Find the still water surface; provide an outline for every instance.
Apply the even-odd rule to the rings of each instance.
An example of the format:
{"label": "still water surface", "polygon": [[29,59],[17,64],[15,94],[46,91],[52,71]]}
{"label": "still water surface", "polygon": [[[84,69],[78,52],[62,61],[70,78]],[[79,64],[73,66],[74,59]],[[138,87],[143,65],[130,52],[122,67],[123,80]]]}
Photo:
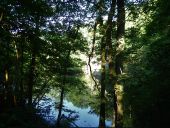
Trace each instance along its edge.
{"label": "still water surface", "polygon": [[[99,116],[97,114],[91,113],[90,114],[91,107],[89,106],[86,108],[82,108],[74,106],[73,103],[65,99],[64,98],[63,107],[64,105],[62,112],[63,116],[66,117],[72,118],[76,118],[75,120],[72,124],[72,126],[85,127],[98,127],[99,123]],[[49,98],[48,100],[46,99],[41,100],[38,106],[42,109],[46,108],[44,109],[48,110],[43,116],[44,119],[51,124],[55,124],[57,119],[58,111],[58,109],[54,106],[56,106],[55,101],[53,98]],[[110,127],[112,123],[110,120],[106,120],[106,126]]]}

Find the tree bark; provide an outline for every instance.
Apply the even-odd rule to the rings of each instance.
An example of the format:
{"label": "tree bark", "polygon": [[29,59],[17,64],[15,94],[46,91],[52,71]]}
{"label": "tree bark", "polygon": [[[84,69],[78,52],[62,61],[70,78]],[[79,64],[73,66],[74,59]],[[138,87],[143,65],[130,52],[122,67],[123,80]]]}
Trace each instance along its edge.
{"label": "tree bark", "polygon": [[19,92],[20,88],[19,90],[20,79],[21,77],[20,70],[20,54],[18,42],[17,43],[14,39],[13,43],[14,41],[14,44],[16,55],[15,72],[15,85],[12,85],[16,87],[15,88],[14,93],[15,91],[14,96],[14,103],[16,107],[17,104],[17,100],[20,98],[21,94]]}
{"label": "tree bark", "polygon": [[114,88],[116,81],[117,75],[116,77],[115,64],[115,56],[113,51],[112,38],[112,33],[113,27],[115,27],[113,23],[113,18],[115,14],[116,0],[112,0],[111,6],[108,16],[107,26],[106,31],[106,44],[108,48],[108,55],[109,71],[109,82],[111,86],[113,86],[114,106],[114,110],[113,119],[114,117],[112,124],[113,127],[115,127],[115,117],[116,117],[115,115],[117,114],[115,110],[115,109],[117,106],[115,104],[116,100],[115,95]]}
{"label": "tree bark", "polygon": [[[24,52],[24,46],[22,41],[21,44],[21,52],[20,65],[20,81],[19,85],[20,89],[20,99],[19,104],[20,102],[21,106],[25,106],[23,105],[25,104],[23,95],[24,93],[23,80],[23,74],[24,76],[23,71],[23,64],[24,54],[23,56]],[[24,40],[25,42],[25,37]]]}
{"label": "tree bark", "polygon": [[[116,48],[115,65],[115,69],[117,77],[117,78],[121,75],[123,70],[122,67],[122,53],[124,49],[124,45],[125,43],[124,39],[125,27],[125,9],[124,0],[117,0],[118,15],[117,20],[117,27],[116,44]],[[117,79],[116,83],[114,87],[115,97],[115,128],[123,128],[123,86],[121,82]]]}
{"label": "tree bark", "polygon": [[105,47],[106,45],[104,41],[104,36],[101,41],[101,84],[100,99],[100,113],[99,126],[100,128],[104,128],[105,126],[105,79],[106,71],[105,67],[106,63],[105,56],[106,52],[105,54]]}
{"label": "tree bark", "polygon": [[113,15],[114,17],[115,13],[116,0],[112,0],[111,8],[108,16],[107,26],[106,35],[106,42],[109,49],[108,50],[109,67],[109,77],[111,85],[114,85],[116,79],[115,64],[114,60],[115,58],[113,51],[112,38],[112,30],[114,26],[113,27],[113,23],[112,19],[113,21]]}
{"label": "tree bark", "polygon": [[[105,107],[106,103],[105,92],[106,81],[105,83],[106,75],[106,67],[105,69],[106,63],[106,47],[105,36],[105,32],[101,40],[101,79],[100,84],[101,82],[100,98],[100,111],[99,126],[100,128],[104,128],[106,126],[105,121]],[[99,6],[99,11],[97,19],[98,24],[99,24],[101,29],[103,29],[103,21],[102,17],[104,10],[104,0],[100,0],[98,4]]]}
{"label": "tree bark", "polygon": [[34,82],[35,82],[35,74],[36,60],[36,56],[34,48],[33,47],[31,60],[30,67],[29,77],[28,86],[28,104],[31,105],[32,105],[32,98],[33,94],[32,94]]}
{"label": "tree bark", "polygon": [[[13,107],[14,103],[13,92],[12,84],[9,82],[11,81],[10,78],[9,73],[10,75],[10,60],[9,62],[10,58],[10,55],[9,50],[7,50],[7,51],[6,55],[7,61],[4,67],[4,75],[5,81],[4,79],[5,90],[4,95],[5,93],[4,97],[5,101],[5,106],[8,107]],[[9,42],[7,45],[7,49],[10,49],[9,48]]]}
{"label": "tree bark", "polygon": [[30,71],[29,74],[28,89],[28,105],[32,105],[33,89],[33,87],[35,83],[35,77],[36,61],[37,50],[38,52],[37,44],[35,43],[39,43],[40,40],[38,36],[40,35],[40,17],[38,14],[35,18],[36,22],[34,23],[36,23],[35,34],[33,34],[29,35],[31,46],[32,49],[31,50],[32,54],[31,52],[32,55],[31,56]]}

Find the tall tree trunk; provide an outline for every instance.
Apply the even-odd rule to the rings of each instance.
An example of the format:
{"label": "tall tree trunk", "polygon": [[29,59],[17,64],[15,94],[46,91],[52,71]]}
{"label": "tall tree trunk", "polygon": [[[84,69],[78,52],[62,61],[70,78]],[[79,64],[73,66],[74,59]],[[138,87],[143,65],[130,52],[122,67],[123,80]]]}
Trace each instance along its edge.
{"label": "tall tree trunk", "polygon": [[100,113],[99,126],[100,128],[104,128],[105,126],[105,79],[106,71],[105,67],[106,63],[105,56],[106,53],[105,48],[106,45],[104,41],[104,36],[101,41],[101,84],[100,99]]}
{"label": "tall tree trunk", "polygon": [[35,83],[35,76],[36,62],[36,58],[38,47],[37,49],[37,44],[38,44],[40,40],[38,36],[40,36],[40,17],[38,14],[35,18],[36,22],[35,34],[30,35],[29,39],[30,38],[32,57],[31,55],[30,71],[29,74],[28,89],[28,104],[31,105],[32,105],[33,90],[33,86]]}
{"label": "tall tree trunk", "polygon": [[56,125],[58,127],[60,127],[60,123],[61,119],[63,106],[64,94],[64,87],[66,83],[66,79],[68,64],[67,63],[69,60],[71,51],[71,47],[68,51],[68,52],[65,59],[64,67],[63,78],[63,82],[61,86],[60,100],[59,107],[59,111]]}
{"label": "tall tree trunk", "polygon": [[[13,107],[14,103],[13,95],[13,91],[12,84],[10,84],[10,79],[9,75],[10,69],[10,62],[9,64],[10,57],[9,50],[7,50],[6,56],[7,60],[7,62],[4,67],[4,74],[5,82],[4,80],[5,90],[5,98],[6,106],[9,107]],[[7,47],[9,49],[11,48],[9,48],[9,44],[8,42]]]}
{"label": "tall tree trunk", "polygon": [[[99,126],[100,128],[104,128],[106,126],[105,121],[105,107],[106,103],[105,92],[106,81],[105,83],[106,75],[106,51],[105,47],[106,48],[105,36],[104,34],[101,40],[101,79],[100,84],[101,82],[100,98],[100,111]],[[104,0],[100,0],[98,4],[99,8],[99,12],[97,20],[97,22],[100,26],[100,27],[103,32],[103,20],[102,16],[104,12]]]}
{"label": "tall tree trunk", "polygon": [[[108,55],[109,71],[109,82],[111,86],[113,86],[114,89],[114,86],[116,82],[116,76],[115,65],[115,61],[114,63],[115,58],[113,50],[112,39],[112,33],[113,27],[115,27],[113,23],[113,18],[115,14],[116,0],[112,0],[111,6],[108,16],[107,26],[106,31],[106,44],[108,48],[107,51],[108,49]],[[115,101],[116,97],[115,99],[115,94],[114,90],[113,88],[114,103],[114,114],[116,114],[115,109],[116,108]],[[115,115],[113,115],[113,119],[114,118],[112,123],[114,128],[115,124]]]}
{"label": "tall tree trunk", "polygon": [[109,67],[109,78],[111,85],[114,85],[116,78],[115,80],[116,76],[115,67],[115,63],[114,61],[115,57],[113,53],[112,37],[112,30],[114,26],[112,25],[114,25],[112,19],[113,21],[113,15],[114,17],[115,13],[116,0],[112,0],[111,8],[108,16],[107,26],[106,35],[106,43],[109,49],[108,50]]}
{"label": "tall tree trunk", "polygon": [[[125,43],[124,39],[125,27],[125,13],[124,0],[117,0],[118,15],[117,20],[117,27],[116,44],[116,49],[115,64],[115,68],[117,77],[121,75],[122,73],[122,53],[124,49],[124,45]],[[115,127],[118,128],[123,128],[123,85],[117,80],[114,88],[115,96],[115,106],[116,104],[115,111]]]}
{"label": "tall tree trunk", "polygon": [[4,73],[5,81],[4,86],[5,84],[5,98],[4,96],[5,100],[5,105],[8,107],[13,107],[14,105],[14,104],[13,89],[9,81],[9,64],[6,64]]}
{"label": "tall tree trunk", "polygon": [[[23,80],[23,74],[24,76],[23,71],[23,64],[24,54],[23,56],[24,52],[24,46],[22,41],[21,43],[21,52],[20,65],[20,81],[19,85],[20,89],[20,101],[19,101],[22,107],[23,105],[24,107],[25,102],[24,104],[24,99],[23,95],[24,93]],[[24,37],[24,41],[25,43],[25,39]]]}
{"label": "tall tree trunk", "polygon": [[16,94],[18,98],[20,96],[18,95],[17,95],[19,91],[19,85],[18,87],[19,83],[20,74],[19,71],[19,53],[18,46],[15,40],[14,43],[16,55],[16,59],[15,68],[15,78],[14,82],[15,80],[15,85],[12,85],[16,87],[15,88],[14,93],[15,91],[14,96],[14,102],[16,106]]}
{"label": "tall tree trunk", "polygon": [[21,53],[19,49],[20,49],[20,46],[17,44],[19,43],[14,40],[14,42],[13,40],[16,54],[15,72],[15,83],[14,87],[15,85],[14,89],[15,87],[14,93],[15,91],[14,96],[14,104],[17,105],[17,102],[15,102],[19,99],[20,99],[21,96],[20,91],[20,81],[21,77],[20,70],[20,63]]}
{"label": "tall tree trunk", "polygon": [[35,73],[36,61],[36,57],[35,50],[33,47],[32,54],[30,65],[29,79],[28,84],[28,104],[31,105],[32,103],[32,99],[33,93],[32,95],[33,87],[35,80],[34,81],[35,77]]}

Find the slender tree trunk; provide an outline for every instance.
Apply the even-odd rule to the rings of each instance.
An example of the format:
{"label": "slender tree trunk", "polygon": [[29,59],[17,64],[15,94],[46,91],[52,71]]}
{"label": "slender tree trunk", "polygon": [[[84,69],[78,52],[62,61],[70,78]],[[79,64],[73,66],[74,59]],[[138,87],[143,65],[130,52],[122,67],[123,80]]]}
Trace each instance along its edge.
{"label": "slender tree trunk", "polygon": [[100,99],[100,113],[99,126],[100,128],[104,128],[105,126],[105,81],[106,71],[105,67],[106,63],[105,56],[106,53],[105,48],[106,45],[104,41],[104,36],[101,41],[101,84]]}
{"label": "slender tree trunk", "polygon": [[33,94],[32,94],[34,82],[36,81],[34,81],[35,77],[35,73],[36,61],[36,56],[34,48],[32,51],[32,54],[30,66],[29,78],[28,85],[28,104],[31,105],[32,103],[32,98]]}
{"label": "slender tree trunk", "polygon": [[19,91],[19,85],[20,75],[21,77],[20,72],[20,68],[19,70],[20,66],[20,56],[19,47],[16,41],[14,39],[14,44],[16,55],[15,71],[15,85],[12,85],[16,87],[15,88],[14,93],[15,91],[14,96],[14,103],[16,107],[17,103],[16,101],[19,97],[20,96]]}
{"label": "slender tree trunk", "polygon": [[[118,15],[117,20],[117,26],[116,45],[116,49],[115,64],[115,68],[117,77],[122,74],[122,53],[124,49],[124,45],[125,43],[124,39],[125,27],[125,9],[124,0],[117,0]],[[117,80],[114,88],[115,96],[115,106],[116,104],[115,111],[115,127],[118,128],[123,128],[123,87],[122,83]]]}
{"label": "slender tree trunk", "polygon": [[[24,54],[23,56],[24,52],[24,49],[23,42],[21,42],[21,52],[20,65],[20,84],[19,82],[20,90],[20,102],[21,106],[24,106],[25,102],[24,104],[24,99],[23,95],[24,93],[23,80],[23,74],[24,76],[23,71],[23,64]],[[25,37],[24,40],[25,42]]]}
{"label": "slender tree trunk", "polygon": [[6,106],[9,107],[13,107],[14,103],[13,91],[12,87],[9,82],[9,67],[8,63],[5,67],[5,73],[4,71],[5,79],[5,98]]}
{"label": "slender tree trunk", "polygon": [[37,46],[35,43],[39,43],[38,40],[39,42],[39,37],[38,37],[40,34],[40,29],[39,31],[40,25],[40,17],[38,14],[35,19],[36,20],[36,24],[35,35],[34,34],[30,35],[32,37],[29,37],[31,41],[32,42],[30,42],[32,46],[31,53],[32,51],[31,55],[32,54],[31,58],[30,69],[29,75],[28,88],[28,104],[31,105],[32,105],[33,89],[33,87],[35,83],[35,77],[36,61],[37,49],[38,51]]}
{"label": "slender tree trunk", "polygon": [[108,50],[109,67],[109,78],[111,85],[115,85],[114,84],[116,80],[115,64],[114,59],[115,59],[113,51],[112,38],[112,30],[114,26],[112,25],[114,25],[112,19],[113,21],[113,15],[114,17],[115,13],[116,0],[112,0],[111,8],[108,16],[107,26],[106,35],[106,42],[109,49]]}
{"label": "slender tree trunk", "polygon": [[88,58],[88,64],[90,71],[90,73],[91,77],[95,84],[95,87],[99,90],[97,81],[95,79],[93,75],[93,73],[91,65],[91,60],[93,56],[95,48],[96,32],[97,24],[97,20],[94,25],[93,36],[92,46],[91,51]]}
{"label": "slender tree trunk", "polygon": [[64,95],[64,87],[66,83],[67,68],[68,66],[67,62],[69,61],[71,51],[71,47],[68,51],[67,55],[66,56],[64,65],[64,69],[63,76],[64,74],[63,78],[63,82],[61,87],[60,100],[59,107],[59,111],[56,125],[58,127],[60,127],[60,123],[62,114],[63,103]]}
{"label": "slender tree trunk", "polygon": [[[10,79],[9,75],[10,69],[10,65],[9,61],[6,62],[8,63],[6,63],[4,68],[4,72],[5,84],[4,82],[5,88],[5,98],[6,106],[9,107],[13,107],[14,103],[13,95],[13,91],[12,84],[10,84]],[[10,59],[9,50],[7,50],[7,52],[6,56],[7,60],[11,60]],[[9,43],[7,46],[8,49],[11,49],[9,47]]]}
{"label": "slender tree trunk", "polygon": [[5,83],[4,81],[5,88],[5,92],[4,95],[5,93],[4,97],[5,95],[4,99],[5,97],[5,102],[6,106],[10,107],[9,106],[10,102],[10,94],[9,81],[9,75],[8,68],[8,64],[6,64],[4,69],[4,73]]}
{"label": "slender tree trunk", "polygon": [[[105,92],[106,81],[105,83],[106,75],[106,48],[105,50],[106,46],[105,37],[105,32],[101,40],[101,79],[100,84],[101,82],[100,98],[100,111],[99,126],[100,128],[104,128],[106,126],[105,121],[105,107],[106,103]],[[104,13],[104,0],[100,0],[98,4],[99,8],[99,12],[97,20],[97,21],[100,26],[102,32],[103,30],[103,20],[102,16]]]}
{"label": "slender tree trunk", "polygon": [[[62,112],[63,105],[64,93],[64,87],[61,87],[60,100],[59,106],[58,110],[59,110],[57,121],[56,126],[59,127],[60,127],[60,124]],[[65,80],[64,79],[64,81],[65,81]]]}

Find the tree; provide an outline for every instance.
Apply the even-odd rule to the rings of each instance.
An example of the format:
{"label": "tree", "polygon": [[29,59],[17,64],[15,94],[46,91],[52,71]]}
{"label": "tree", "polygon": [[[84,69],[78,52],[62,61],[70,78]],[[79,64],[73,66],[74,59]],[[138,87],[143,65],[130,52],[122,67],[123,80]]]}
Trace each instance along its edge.
{"label": "tree", "polygon": [[[125,41],[124,37],[125,31],[125,5],[124,0],[118,0],[117,3],[118,12],[117,21],[117,26],[116,43],[116,47],[115,64],[115,69],[117,77],[118,77],[122,74],[123,70],[122,65],[122,53],[124,49]],[[118,80],[117,80],[114,86],[115,98],[115,127],[118,128],[122,128],[123,126],[123,103],[123,87],[120,81]]]}
{"label": "tree", "polygon": [[[166,26],[169,20],[168,18],[163,18],[168,16],[167,8],[170,6],[164,1],[157,1],[149,1],[145,3],[133,5],[134,6],[140,7],[140,13],[137,18],[138,20],[138,25],[133,27],[133,33],[138,34],[137,36],[131,38],[133,42],[135,38],[136,44],[134,45],[132,44],[133,48],[128,58],[129,59],[127,71],[127,80],[125,80],[125,101],[129,106],[129,114],[131,118],[133,127],[147,127],[145,128],[154,127],[165,127],[169,124],[167,120],[168,111],[166,111],[169,106],[168,97],[169,90],[167,87],[169,80],[166,78],[170,75],[165,70],[169,70],[168,61],[168,54],[167,50],[169,49],[169,31]],[[144,19],[145,19],[145,23],[143,20],[141,23],[140,19]]]}

